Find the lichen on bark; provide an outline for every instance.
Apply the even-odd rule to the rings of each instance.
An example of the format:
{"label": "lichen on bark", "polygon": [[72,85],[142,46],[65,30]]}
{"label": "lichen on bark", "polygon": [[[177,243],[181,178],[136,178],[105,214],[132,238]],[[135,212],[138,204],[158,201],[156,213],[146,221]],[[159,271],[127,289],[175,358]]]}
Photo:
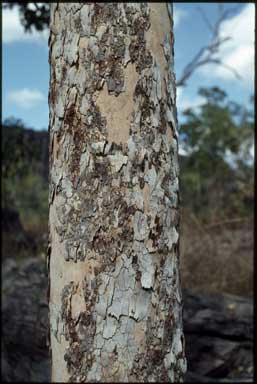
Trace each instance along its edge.
{"label": "lichen on bark", "polygon": [[50,264],[50,313],[53,381],[79,382],[102,381],[181,381],[185,370],[186,361],[184,356],[178,254],[179,229],[178,210],[178,154],[175,85],[173,58],[172,14],[170,5],[163,3],[51,3],[51,13],[49,51],[51,73],[49,97],[50,117],[50,175],[49,216],[51,247]]}

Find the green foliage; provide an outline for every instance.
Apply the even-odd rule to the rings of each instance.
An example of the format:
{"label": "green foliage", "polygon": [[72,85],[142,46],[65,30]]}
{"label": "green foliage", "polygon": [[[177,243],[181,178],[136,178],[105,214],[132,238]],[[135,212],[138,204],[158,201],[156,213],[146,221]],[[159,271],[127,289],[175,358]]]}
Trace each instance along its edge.
{"label": "green foliage", "polygon": [[193,210],[198,215],[210,221],[210,214],[214,218],[248,214],[253,200],[253,166],[251,162],[250,150],[253,143],[254,124],[253,119],[253,112],[235,103],[228,100],[225,92],[217,87],[211,88],[200,88],[199,93],[205,100],[198,110],[188,109],[184,111],[185,121],[180,127],[180,135],[182,142],[182,147],[188,155],[181,157],[181,185],[182,205]]}
{"label": "green foliage", "polygon": [[11,8],[11,9],[15,6],[17,6],[19,10],[20,18],[22,24],[25,30],[25,31],[32,32],[32,27],[39,31],[41,31],[49,27],[50,16],[50,12],[49,3],[37,3],[15,2],[9,2],[2,5],[6,8]]}
{"label": "green foliage", "polygon": [[34,131],[30,129],[26,129],[20,120],[13,119],[9,119],[4,121],[2,128],[2,209],[12,208],[18,211],[22,225],[26,229],[31,229],[39,227],[46,227],[48,219],[47,199],[48,193],[48,133],[45,131]]}

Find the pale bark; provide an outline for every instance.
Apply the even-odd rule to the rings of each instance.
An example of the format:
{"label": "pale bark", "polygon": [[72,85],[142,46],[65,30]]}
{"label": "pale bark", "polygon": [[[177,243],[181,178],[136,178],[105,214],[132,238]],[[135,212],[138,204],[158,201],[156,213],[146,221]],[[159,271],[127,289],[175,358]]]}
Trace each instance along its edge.
{"label": "pale bark", "polygon": [[53,382],[128,381],[181,381],[186,365],[183,341],[178,251],[178,155],[175,84],[173,60],[172,8],[165,3],[60,3],[51,5],[50,38],[49,42],[51,74],[49,98],[50,114],[50,189],[49,208],[50,240],[49,258],[50,316],[50,339],[52,354],[52,378]]}

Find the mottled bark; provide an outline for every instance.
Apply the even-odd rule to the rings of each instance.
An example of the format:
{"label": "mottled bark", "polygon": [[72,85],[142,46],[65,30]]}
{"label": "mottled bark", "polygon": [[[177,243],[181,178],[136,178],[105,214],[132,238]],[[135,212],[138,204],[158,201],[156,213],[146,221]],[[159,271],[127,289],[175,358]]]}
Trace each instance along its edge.
{"label": "mottled bark", "polygon": [[181,381],[186,364],[182,329],[178,250],[178,154],[175,85],[173,66],[172,8],[165,3],[60,3],[51,5],[50,42],[50,54],[51,76],[49,97],[50,113],[50,194],[49,201],[50,247],[49,251],[50,323],[50,338],[52,354],[52,380],[65,382],[152,381]]}

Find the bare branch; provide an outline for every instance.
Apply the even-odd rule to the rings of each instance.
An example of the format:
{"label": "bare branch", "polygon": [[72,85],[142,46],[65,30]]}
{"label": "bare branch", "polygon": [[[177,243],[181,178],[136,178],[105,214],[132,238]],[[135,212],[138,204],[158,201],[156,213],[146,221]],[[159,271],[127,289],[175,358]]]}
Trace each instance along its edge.
{"label": "bare branch", "polygon": [[37,3],[33,3],[37,11],[40,11],[41,8],[39,7]]}
{"label": "bare branch", "polygon": [[193,58],[184,68],[181,76],[176,83],[177,87],[181,86],[185,86],[187,81],[195,71],[198,67],[212,63],[219,65],[221,65],[229,70],[234,74],[237,79],[242,79],[238,72],[232,67],[222,62],[222,60],[216,57],[215,57],[219,52],[222,45],[226,42],[232,38],[228,36],[222,36],[220,32],[221,24],[227,19],[230,14],[239,9],[238,6],[224,10],[224,5],[220,3],[218,5],[218,11],[219,15],[214,25],[211,24],[204,11],[200,8],[197,9],[201,14],[205,22],[212,33],[209,44],[206,46],[200,48]]}
{"label": "bare branch", "polygon": [[213,27],[208,18],[206,14],[203,10],[202,8],[198,7],[197,8],[198,12],[200,13],[203,19],[210,30],[212,33],[213,31]]}
{"label": "bare branch", "polygon": [[212,59],[212,62],[216,64],[220,65],[229,70],[233,73],[238,80],[242,80],[242,76],[235,70],[236,69],[222,62],[221,60],[217,59]]}

